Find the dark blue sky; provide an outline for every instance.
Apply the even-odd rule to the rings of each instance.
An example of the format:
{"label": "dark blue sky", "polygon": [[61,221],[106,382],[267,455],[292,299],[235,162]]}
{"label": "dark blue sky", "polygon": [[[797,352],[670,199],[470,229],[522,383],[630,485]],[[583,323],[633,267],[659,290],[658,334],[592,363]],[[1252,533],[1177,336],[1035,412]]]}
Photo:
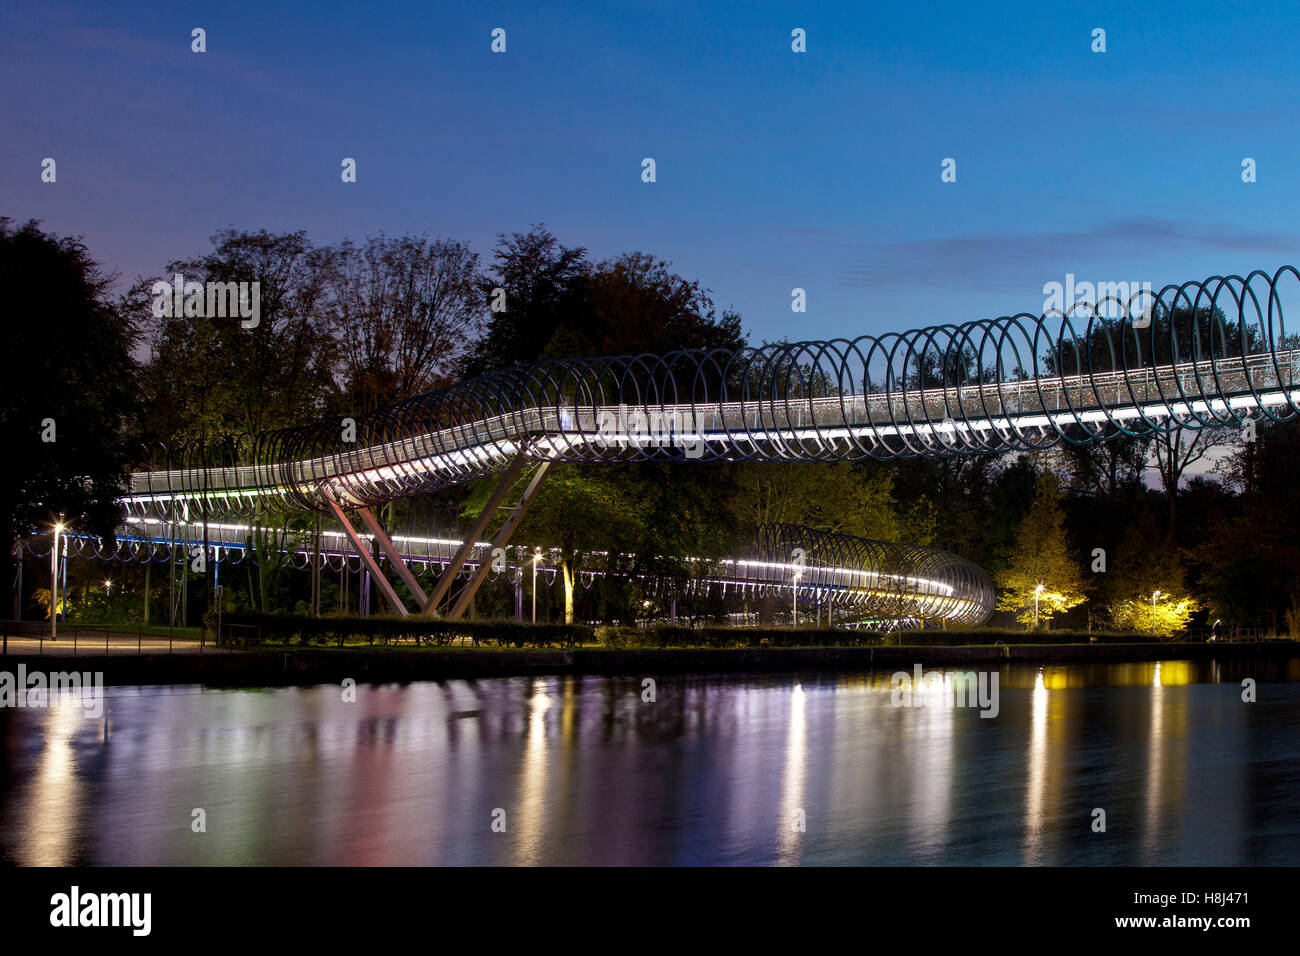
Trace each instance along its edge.
{"label": "dark blue sky", "polygon": [[[1167,282],[1296,261],[1300,180],[1300,11],[1184,1],[1138,12],[1128,3],[1006,5],[997,13],[966,3],[707,5],[485,3],[45,3],[8,1],[0,15],[0,214],[85,236],[94,255],[127,278],[161,271],[166,260],[201,253],[218,228],[305,229],[316,242],[416,231],[468,240],[487,259],[497,234],[545,221],[565,243],[586,245],[597,259],[636,249],[657,254],[713,291],[718,306],[739,309],[753,338],[846,336],[1042,309],[1042,285],[1073,271],[1080,280]],[[40,183],[40,162],[47,155],[58,161],[58,183]],[[340,183],[340,160],[358,159],[358,183]],[[789,311],[794,286],[808,290],[807,315]],[[190,29],[207,30],[207,54],[190,53]],[[507,29],[507,53],[490,52],[492,28]],[[957,159],[957,183],[939,181],[943,158]],[[641,159],[657,160],[657,183],[641,182]],[[1258,183],[1241,182],[1241,160],[1258,162]],[[1094,27],[1107,30],[1107,53],[1089,50]],[[808,52],[792,53],[790,32],[806,29]]]}

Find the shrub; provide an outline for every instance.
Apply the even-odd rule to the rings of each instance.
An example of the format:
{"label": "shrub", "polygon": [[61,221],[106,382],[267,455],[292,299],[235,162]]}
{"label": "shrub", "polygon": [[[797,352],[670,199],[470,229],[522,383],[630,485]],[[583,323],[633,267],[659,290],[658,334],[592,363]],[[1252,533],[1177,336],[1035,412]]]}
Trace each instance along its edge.
{"label": "shrub", "polygon": [[355,642],[391,645],[449,646],[468,642],[474,646],[565,648],[596,644],[612,649],[632,647],[663,648],[737,648],[817,646],[835,647],[870,646],[944,646],[1008,644],[1051,644],[1105,642],[1150,642],[1157,639],[1139,633],[1107,634],[1070,631],[1036,631],[981,629],[961,631],[924,630],[887,634],[860,630],[704,627],[695,629],[678,625],[665,625],[642,629],[617,625],[588,626],[552,623],[532,624],[512,620],[452,621],[438,618],[336,615],[317,617],[279,613],[236,612],[224,614],[223,623],[249,625],[260,628],[264,642],[303,645]]}
{"label": "shrub", "polygon": [[572,647],[592,642],[592,629],[578,625],[550,624],[531,625],[513,621],[451,621],[437,618],[334,615],[318,617],[291,614],[238,612],[223,616],[223,623],[259,627],[265,642],[304,645],[336,643],[340,645],[350,640],[385,645],[396,645],[409,642],[414,645],[446,646],[467,641],[476,646],[487,644],[499,646]]}

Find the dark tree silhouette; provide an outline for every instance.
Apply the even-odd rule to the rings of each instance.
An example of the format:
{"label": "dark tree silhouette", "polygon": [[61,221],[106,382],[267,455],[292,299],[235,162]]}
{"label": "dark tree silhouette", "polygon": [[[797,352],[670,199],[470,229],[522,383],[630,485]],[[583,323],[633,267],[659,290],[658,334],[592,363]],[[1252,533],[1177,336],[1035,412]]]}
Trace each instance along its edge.
{"label": "dark tree silhouette", "polygon": [[124,489],[130,454],[124,437],[134,409],[137,366],[132,353],[137,333],[128,311],[111,300],[109,290],[115,277],[100,270],[79,238],[57,236],[43,231],[35,220],[15,229],[9,219],[0,218],[0,288],[5,289],[3,322],[10,361],[0,407],[0,427],[9,461],[0,474],[0,508],[7,533],[1,568],[6,584],[14,577],[12,545],[17,537],[48,532],[61,513],[73,529],[111,537],[120,516],[115,500]]}

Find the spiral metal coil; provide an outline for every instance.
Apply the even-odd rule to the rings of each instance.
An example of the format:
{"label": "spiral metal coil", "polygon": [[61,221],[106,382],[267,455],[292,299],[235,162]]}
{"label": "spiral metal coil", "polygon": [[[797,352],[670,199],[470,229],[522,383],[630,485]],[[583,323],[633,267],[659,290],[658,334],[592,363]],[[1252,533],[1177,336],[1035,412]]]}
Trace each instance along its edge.
{"label": "spiral metal coil", "polygon": [[972,562],[940,549],[884,542],[786,524],[772,524],[759,529],[757,559],[743,567],[745,578],[798,589],[798,600],[852,610],[858,613],[892,619],[946,620],[962,624],[980,625],[990,617],[996,601],[995,585],[987,573]]}
{"label": "spiral metal coil", "polygon": [[1140,309],[1112,297],[1044,312],[855,339],[771,344],[756,348],[534,362],[466,381],[357,417],[353,442],[341,420],[285,430],[195,456],[182,450],[165,456],[159,469],[133,474],[128,505],[141,509],[199,501],[208,517],[324,509],[324,491],[349,504],[377,504],[502,471],[515,455],[567,463],[672,460],[823,461],[947,456],[1047,448],[1063,440],[1078,444],[1192,428],[1240,427],[1248,419],[1290,420],[1300,406],[1300,352],[1284,329],[1281,292],[1300,292],[1300,272],[1287,265],[1271,276],[1261,271],[1169,286],[1146,295]]}
{"label": "spiral metal coil", "polygon": [[[791,599],[794,591],[805,606],[832,607],[860,616],[894,620],[944,620],[961,624],[981,624],[991,615],[995,601],[994,585],[988,575],[975,564],[940,549],[877,541],[787,524],[761,526],[754,550],[743,558],[712,561],[693,559],[696,569],[690,581],[672,586],[692,595],[718,588],[720,594]],[[254,528],[223,524],[202,526],[135,521],[122,526],[111,541],[84,534],[63,534],[61,552],[66,557],[134,564],[165,563],[191,558],[202,548],[208,560],[236,567],[249,557]],[[361,557],[341,532],[325,530],[322,547],[316,548],[312,532],[258,529],[273,534],[272,546],[258,549],[256,560],[302,571],[318,560],[324,572],[363,572]],[[440,573],[462,543],[452,539],[417,537],[400,533],[392,535],[403,559],[417,574]],[[511,577],[531,566],[532,548],[518,547],[499,571]],[[33,538],[23,542],[24,550],[36,557],[48,557],[49,539]],[[641,582],[647,593],[670,598],[677,592],[652,579]],[[544,581],[553,586],[558,554],[546,550]],[[607,573],[598,566],[581,571],[580,582],[587,588]],[[462,573],[467,576],[488,554],[484,547],[468,562]]]}

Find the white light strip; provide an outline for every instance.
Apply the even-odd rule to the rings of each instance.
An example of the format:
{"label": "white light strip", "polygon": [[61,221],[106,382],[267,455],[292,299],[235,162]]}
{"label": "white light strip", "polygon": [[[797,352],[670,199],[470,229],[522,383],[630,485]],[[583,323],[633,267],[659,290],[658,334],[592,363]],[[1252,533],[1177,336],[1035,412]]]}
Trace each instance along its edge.
{"label": "white light strip", "polygon": [[[753,403],[662,406],[646,422],[680,422],[683,416],[697,425],[691,432],[651,435],[626,431],[599,434],[563,428],[554,408],[538,406],[388,444],[367,447],[341,457],[342,464],[377,459],[386,463],[343,474],[335,473],[333,457],[316,458],[281,467],[243,466],[229,468],[133,473],[132,489],[176,481],[192,486],[180,492],[133,492],[123,499],[134,503],[300,493],[309,495],[321,483],[339,497],[355,501],[354,489],[376,483],[397,482],[413,474],[431,473],[463,478],[480,477],[482,467],[496,464],[523,451],[518,434],[507,438],[506,429],[528,433],[536,440],[527,453],[540,460],[588,447],[656,448],[671,445],[727,445],[736,442],[815,443],[838,440],[919,437],[944,441],[944,436],[1067,426],[1071,424],[1208,415],[1244,409],[1300,404],[1300,391],[1275,388],[1260,395],[1246,394],[1193,402],[1121,403],[1118,397],[1124,373],[1112,373],[1117,399],[1101,408],[1080,404],[1078,411],[1031,412],[1007,415],[897,423],[871,423],[818,427],[815,423],[773,428],[760,427],[764,409]],[[914,402],[941,398],[946,409],[954,392],[959,406],[963,395],[988,394],[1001,406],[1006,391],[1021,383],[994,384],[912,392],[875,393],[846,400],[839,396],[791,400],[783,417],[821,409],[899,405],[904,414]],[[1022,394],[1036,402],[1038,394],[1082,389],[1094,395],[1103,390],[1103,382],[1091,382],[1083,375],[1060,379],[1025,380]],[[1152,377],[1148,369],[1140,384],[1147,389],[1162,381],[1177,392],[1177,379],[1192,370],[1212,372],[1209,362],[1160,367]],[[608,413],[625,422],[630,406],[595,406],[578,409],[595,423]],[[413,458],[418,449],[446,446],[451,438],[464,440],[471,437],[483,443]],[[262,479],[284,475],[286,471],[299,477],[299,485],[259,484]],[[1280,364],[1290,367],[1300,364],[1300,350],[1278,354]],[[725,422],[738,415],[739,424],[698,429],[702,419]],[[204,488],[200,478],[235,481],[234,487]],[[1271,370],[1270,355],[1263,353],[1252,364]]]}
{"label": "white light strip", "polygon": [[[881,591],[881,587],[869,588],[866,582],[901,582],[929,589],[932,597],[939,594],[951,597],[954,593],[952,586],[934,579],[876,572],[856,568],[832,566],[806,566],[801,569],[792,563],[778,563],[739,559],[720,559],[716,561],[688,556],[687,561],[731,565],[738,569],[735,578],[712,579],[720,583],[759,584],[788,589],[793,584],[757,576],[745,576],[739,572],[743,568],[787,572],[792,575],[801,570],[807,581],[798,585],[802,591],[833,587],[854,587],[850,584],[838,585],[821,580],[827,577],[861,580],[863,589]],[[454,550],[463,544],[462,540],[393,535],[391,540],[424,545],[445,545]],[[153,518],[128,517],[124,520],[129,524],[160,525],[166,527],[181,525],[197,529],[205,528],[201,521],[174,522]],[[209,531],[226,531],[246,536],[252,528],[248,525],[209,522],[206,526]],[[427,555],[422,556],[408,553],[401,556],[407,561],[426,562],[443,559]],[[209,546],[244,548],[243,542],[209,541]],[[345,538],[344,532],[322,529],[322,536]],[[479,542],[477,547],[483,549],[491,547],[491,542]],[[180,540],[168,535],[165,539],[172,544]],[[310,554],[310,549],[296,548],[299,553]],[[364,539],[373,540],[372,535],[360,534]],[[604,557],[608,552],[590,552]],[[84,538],[93,537],[88,535],[73,535]],[[187,538],[184,543],[193,543]]]}

